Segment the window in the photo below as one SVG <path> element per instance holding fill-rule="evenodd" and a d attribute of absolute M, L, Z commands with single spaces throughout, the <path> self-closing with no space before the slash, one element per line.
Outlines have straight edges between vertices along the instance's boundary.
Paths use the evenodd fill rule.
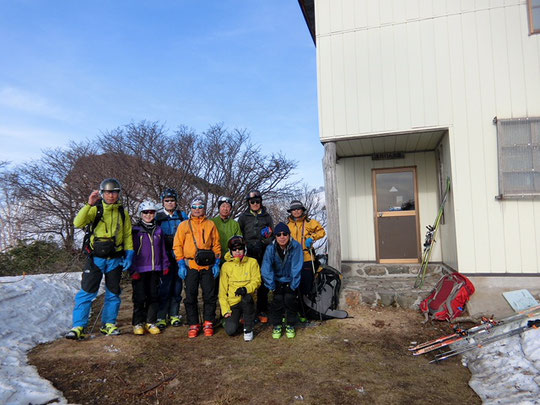
<path fill-rule="evenodd" d="M 540 117 L 535 118 L 503 119 L 496 119 L 497 131 L 499 175 L 499 198 L 532 198 L 540 195 Z"/>
<path fill-rule="evenodd" d="M 529 21 L 529 26 L 530 34 L 535 34 L 540 33 L 540 0 L 527 0 L 528 13 Z"/>

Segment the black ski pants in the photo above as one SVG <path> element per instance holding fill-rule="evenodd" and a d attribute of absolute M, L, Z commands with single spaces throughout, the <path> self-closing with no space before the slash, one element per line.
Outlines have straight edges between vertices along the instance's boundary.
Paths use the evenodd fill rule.
<path fill-rule="evenodd" d="M 276 288 L 274 291 L 273 299 L 270 305 L 270 322 L 275 326 L 282 324 L 282 319 L 285 315 L 287 325 L 294 326 L 298 320 L 298 300 L 296 291 L 290 289 L 289 283 L 282 283 L 276 282 Z"/>
<path fill-rule="evenodd" d="M 133 315 L 132 324 L 135 325 L 148 323 L 153 324 L 156 322 L 159 302 L 159 292 L 160 276 L 161 272 L 153 271 L 140 273 L 140 279 L 136 280 L 132 280 L 133 296 Z"/>
<path fill-rule="evenodd" d="M 247 294 L 242 298 L 241 302 L 231 307 L 231 316 L 225 319 L 224 327 L 226 332 L 228 336 L 234 335 L 238 331 L 240 324 L 240 319 L 243 315 L 244 323 L 244 328 L 246 332 L 252 332 L 254 325 L 256 312 L 255 311 L 255 304 L 253 298 L 251 294 Z"/>
<path fill-rule="evenodd" d="M 184 301 L 186 312 L 188 325 L 193 325 L 200 324 L 198 309 L 198 291 L 200 286 L 202 290 L 203 302 L 203 313 L 204 321 L 209 321 L 214 322 L 215 319 L 216 305 L 217 298 L 214 291 L 215 285 L 213 274 L 211 269 L 197 270 L 189 268 L 185 280 L 185 289 L 186 295 Z"/>

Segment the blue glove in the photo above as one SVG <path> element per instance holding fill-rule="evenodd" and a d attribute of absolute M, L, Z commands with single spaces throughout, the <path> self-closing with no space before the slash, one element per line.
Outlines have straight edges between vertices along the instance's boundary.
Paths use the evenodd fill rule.
<path fill-rule="evenodd" d="M 220 270 L 220 259 L 216 259 L 216 261 L 213 267 L 212 266 L 212 271 L 214 278 L 217 278 L 219 276 Z"/>
<path fill-rule="evenodd" d="M 180 260 L 176 263 L 178 263 L 178 276 L 183 280 L 186 278 L 187 274 L 187 268 L 185 260 Z"/>
<path fill-rule="evenodd" d="M 311 248 L 313 244 L 313 240 L 312 238 L 308 238 L 307 240 L 306 238 L 305 245 L 307 249 L 310 249 Z"/>
<path fill-rule="evenodd" d="M 133 261 L 134 254 L 134 250 L 126 250 L 125 252 L 125 256 L 123 260 L 122 267 L 123 265 L 123 271 L 124 271 L 128 270 L 131 266 Z"/>
<path fill-rule="evenodd" d="M 266 227 L 261 230 L 261 235 L 265 238 L 269 238 L 272 234 L 272 229 L 270 227 Z"/>

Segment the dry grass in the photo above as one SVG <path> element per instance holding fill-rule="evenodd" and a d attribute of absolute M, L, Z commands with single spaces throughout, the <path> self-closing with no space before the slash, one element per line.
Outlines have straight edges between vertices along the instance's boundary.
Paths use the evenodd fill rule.
<path fill-rule="evenodd" d="M 29 355 L 30 362 L 63 393 L 70 403 L 89 404 L 358 404 L 421 404 L 444 403 L 451 399 L 458 399 L 462 403 L 472 404 L 482 402 L 468 386 L 470 373 L 456 358 L 437 365 L 429 364 L 429 357 L 414 357 L 406 350 L 411 340 L 423 341 L 449 332 L 448 324 L 421 325 L 421 316 L 415 312 L 393 308 L 376 308 L 360 307 L 350 312 L 354 318 L 311 323 L 298 329 L 296 339 L 272 339 L 270 325 L 256 325 L 254 341 L 245 343 L 242 336 L 228 337 L 222 328 L 216 329 L 216 335 L 210 338 L 202 336 L 187 340 L 187 327 L 169 328 L 159 336 L 134 336 L 130 330 L 131 310 L 130 293 L 126 287 L 119 322 L 123 334 L 114 338 L 97 335 L 80 343 L 63 339 L 37 347 Z"/>

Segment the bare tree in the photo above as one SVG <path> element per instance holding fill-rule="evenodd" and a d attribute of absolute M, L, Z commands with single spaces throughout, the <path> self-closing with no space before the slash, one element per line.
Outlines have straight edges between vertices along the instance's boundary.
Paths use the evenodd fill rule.
<path fill-rule="evenodd" d="M 180 208 L 186 208 L 192 197 L 202 195 L 207 201 L 209 215 L 215 214 L 217 197 L 227 195 L 234 199 L 235 214 L 243 209 L 245 195 L 249 190 L 258 189 L 270 199 L 277 199 L 290 194 L 296 185 L 287 181 L 296 166 L 296 162 L 289 160 L 282 154 L 264 155 L 260 149 L 252 144 L 248 133 L 244 130 L 226 130 L 221 123 L 214 125 L 201 134 L 183 126 L 177 128 L 171 136 L 161 123 L 142 121 L 137 124 L 132 123 L 101 134 L 95 140 L 82 143 L 71 143 L 68 148 L 45 151 L 41 159 L 17 167 L 2 177 L 5 181 L 6 200 L 15 201 L 12 196 L 25 196 L 19 200 L 22 211 L 26 215 L 15 214 L 14 220 L 27 235 L 36 238 L 53 238 L 62 242 L 65 248 L 73 249 L 76 231 L 73 225 L 73 219 L 91 191 L 97 188 L 101 180 L 108 177 L 118 178 L 122 185 L 122 202 L 130 213 L 134 213 L 140 201 L 148 198 L 159 200 L 160 193 L 167 187 L 175 188 L 180 194 Z"/>

